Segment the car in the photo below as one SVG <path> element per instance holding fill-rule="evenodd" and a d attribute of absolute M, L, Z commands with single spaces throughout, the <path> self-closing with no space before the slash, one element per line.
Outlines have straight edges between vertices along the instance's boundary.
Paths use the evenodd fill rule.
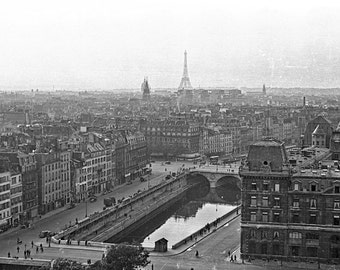
<path fill-rule="evenodd" d="M 171 175 L 168 175 L 164 178 L 167 180 L 171 178 Z"/>
<path fill-rule="evenodd" d="M 96 197 L 92 197 L 88 200 L 91 202 L 93 202 L 97 201 L 97 198 Z"/>
<path fill-rule="evenodd" d="M 40 238 L 45 238 L 45 237 L 53 235 L 51 231 L 47 230 L 44 230 L 40 232 L 39 235 Z"/>
<path fill-rule="evenodd" d="M 67 209 L 71 209 L 75 207 L 75 204 L 74 203 L 70 203 L 67 207 Z"/>
<path fill-rule="evenodd" d="M 164 163 L 168 165 L 172 163 L 170 161 L 167 161 Z"/>

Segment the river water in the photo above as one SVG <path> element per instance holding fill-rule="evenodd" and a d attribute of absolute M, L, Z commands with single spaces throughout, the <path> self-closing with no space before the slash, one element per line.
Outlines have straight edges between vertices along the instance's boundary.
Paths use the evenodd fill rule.
<path fill-rule="evenodd" d="M 184 199 L 169 206 L 170 207 L 130 234 L 118 242 L 128 242 L 130 243 L 136 241 L 140 243 L 145 247 L 154 248 L 155 242 L 163 237 L 168 240 L 168 247 L 170 247 L 184 238 L 202 228 L 208 223 L 212 222 L 222 216 L 234 209 L 239 198 L 240 191 L 236 188 L 232 188 L 229 186 L 220 186 L 213 192 L 209 189 L 208 194 L 200 189 L 200 192 L 194 189 L 186 195 Z M 206 194 L 202 197 L 202 193 Z M 215 194 L 215 196 L 211 196 L 211 194 Z"/>

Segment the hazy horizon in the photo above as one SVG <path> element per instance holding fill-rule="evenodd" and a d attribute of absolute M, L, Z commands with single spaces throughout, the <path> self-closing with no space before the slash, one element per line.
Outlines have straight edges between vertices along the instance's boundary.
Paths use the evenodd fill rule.
<path fill-rule="evenodd" d="M 110 1 L 65 1 L 49 2 L 41 0 L 33 1 L 14 1 L 3 3 L 0 12 L 0 27 L 2 36 L 0 70 L 0 89 L 9 91 L 35 89 L 50 91 L 54 89 L 76 90 L 97 89 L 105 90 L 120 89 L 139 89 L 144 77 L 148 77 L 151 88 L 178 88 L 183 71 L 184 50 L 188 51 L 188 67 L 191 83 L 194 88 L 215 87 L 250 87 L 261 88 L 263 83 L 270 87 L 290 87 L 335 88 L 340 86 L 340 4 L 335 1 L 236 1 L 161 1 L 151 0 L 141 1 L 133 0 L 114 3 Z"/>

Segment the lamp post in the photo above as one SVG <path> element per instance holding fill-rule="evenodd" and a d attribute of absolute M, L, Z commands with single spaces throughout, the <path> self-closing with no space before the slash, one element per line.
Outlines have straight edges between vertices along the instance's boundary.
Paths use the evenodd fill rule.
<path fill-rule="evenodd" d="M 85 204 L 86 208 L 85 207 L 86 212 L 85 213 L 85 217 L 89 216 L 88 215 L 87 202 L 88 196 L 88 192 L 84 193 L 86 194 L 85 200 Z"/>

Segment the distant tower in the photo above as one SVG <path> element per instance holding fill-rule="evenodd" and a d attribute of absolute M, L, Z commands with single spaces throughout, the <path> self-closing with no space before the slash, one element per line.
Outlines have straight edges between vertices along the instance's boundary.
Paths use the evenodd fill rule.
<path fill-rule="evenodd" d="M 143 82 L 141 86 L 141 90 L 143 94 L 143 100 L 149 100 L 150 98 L 150 89 L 147 77 L 145 77 Z"/>
<path fill-rule="evenodd" d="M 263 91 L 262 89 L 263 95 L 266 95 L 266 88 L 264 83 L 263 85 Z"/>
<path fill-rule="evenodd" d="M 192 88 L 189 77 L 188 73 L 187 60 L 187 53 L 185 50 L 184 55 L 184 66 L 183 75 L 180 84 L 178 88 L 181 89 L 192 89 Z"/>
<path fill-rule="evenodd" d="M 303 97 L 303 107 L 307 106 L 306 105 L 306 99 L 307 98 Z"/>

